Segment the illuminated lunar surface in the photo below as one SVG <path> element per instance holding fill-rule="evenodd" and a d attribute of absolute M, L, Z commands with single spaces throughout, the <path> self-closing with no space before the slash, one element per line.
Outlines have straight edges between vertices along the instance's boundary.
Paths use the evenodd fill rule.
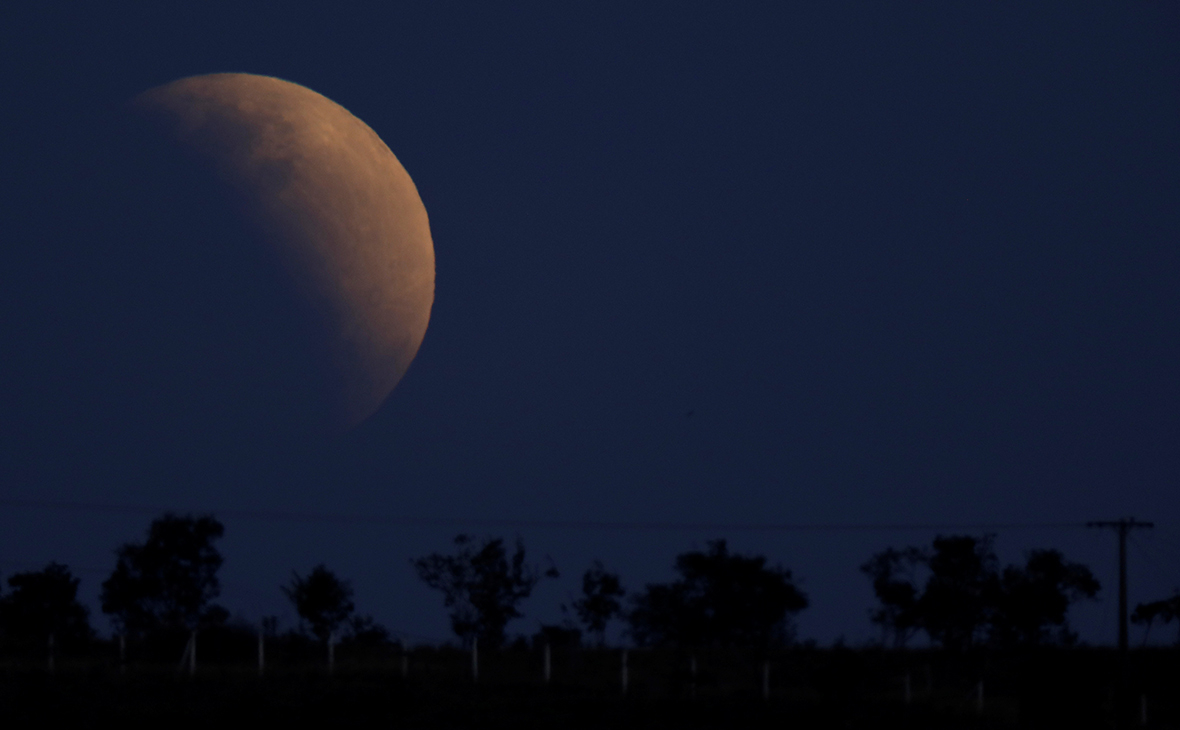
<path fill-rule="evenodd" d="M 212 278 L 242 275 L 229 269 L 238 255 L 274 268 L 256 288 L 281 290 L 287 299 L 256 306 L 249 277 L 234 290 L 251 292 L 239 307 L 242 331 L 229 338 L 238 341 L 265 339 L 272 330 L 294 332 L 278 346 L 264 347 L 252 355 L 247 342 L 238 353 L 231 347 L 206 348 L 205 359 L 225 357 L 193 370 L 213 378 L 234 368 L 290 368 L 303 373 L 297 386 L 278 386 L 264 398 L 277 405 L 273 416 L 306 420 L 314 431 L 338 432 L 356 425 L 374 412 L 406 372 L 425 336 L 434 296 L 434 253 L 426 211 L 412 180 L 392 152 L 369 127 L 338 104 L 305 87 L 275 78 L 248 74 L 216 74 L 185 78 L 145 92 L 134 100 L 133 109 L 185 155 L 178 164 L 199 166 L 223 187 L 250 234 L 234 245 L 262 247 L 258 252 L 231 252 L 218 263 L 200 262 Z M 198 322 L 197 327 L 235 329 L 239 318 L 222 316 L 222 321 Z M 214 383 L 203 386 L 204 392 L 233 401 L 235 394 L 219 394 Z M 257 372 L 251 390 L 265 386 L 266 372 Z M 227 419 L 235 418 L 231 402 L 223 404 Z M 215 293 L 220 307 L 228 295 Z"/>

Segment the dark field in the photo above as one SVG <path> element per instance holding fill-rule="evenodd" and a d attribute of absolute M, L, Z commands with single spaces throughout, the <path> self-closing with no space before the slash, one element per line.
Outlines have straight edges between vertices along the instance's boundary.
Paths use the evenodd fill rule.
<path fill-rule="evenodd" d="M 695 652 L 697 675 L 692 674 L 693 653 L 673 650 L 630 650 L 628 657 L 628 693 L 621 692 L 621 655 L 618 649 L 553 648 L 551 682 L 543 682 L 543 649 L 520 645 L 480 657 L 479 682 L 472 680 L 470 654 L 453 648 L 416 648 L 407 653 L 403 678 L 403 655 L 396 646 L 339 646 L 331 676 L 321 647 L 293 637 L 269 640 L 265 676 L 257 672 L 257 643 L 246 635 L 229 632 L 201 637 L 195 677 L 177 666 L 184 641 L 177 637 L 150 645 L 129 644 L 127 664 L 120 666 L 116 645 L 101 643 L 58 656 L 51 674 L 46 654 L 8 650 L 0 665 L 0 715 L 7 725 L 28 726 L 67 722 L 74 727 L 95 727 L 116 721 L 129 726 L 206 727 L 219 723 L 296 726 L 531 728 L 597 727 L 676 728 L 746 727 L 843 728 L 902 727 L 925 728 L 990 727 L 1114 728 L 1121 704 L 1124 727 L 1140 726 L 1142 697 L 1146 696 L 1148 727 L 1180 727 L 1180 651 L 1169 649 L 1132 650 L 1123 673 L 1126 690 L 1119 701 L 1119 656 L 1110 649 L 1059 649 L 1017 654 L 979 651 L 954 657 L 942 652 L 798 647 L 769 656 L 769 698 L 763 699 L 763 656 L 716 650 Z M 983 706 L 979 712 L 979 679 L 983 679 Z M 910 702 L 906 702 L 906 676 L 910 683 Z"/>

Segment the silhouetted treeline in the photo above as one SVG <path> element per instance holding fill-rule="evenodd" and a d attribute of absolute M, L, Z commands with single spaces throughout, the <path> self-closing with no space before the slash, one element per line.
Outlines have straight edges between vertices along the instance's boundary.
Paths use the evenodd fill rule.
<path fill-rule="evenodd" d="M 537 584 L 558 574 L 551 561 L 531 562 L 521 541 L 459 535 L 452 550 L 411 560 L 420 580 L 440 591 L 459 645 L 407 646 L 397 635 L 356 609 L 352 584 L 321 563 L 274 588 L 290 602 L 299 622 L 281 631 L 276 616 L 247 624 L 219 605 L 222 525 L 214 517 L 165 515 L 152 522 L 143 540 L 117 547 L 115 568 L 101 586 L 102 608 L 118 632 L 113 639 L 98 639 L 76 594 L 80 582 L 63 564 L 9 576 L 0 599 L 0 684 L 7 717 L 34 718 L 60 687 L 73 686 L 71 703 L 92 711 L 132 703 L 148 717 L 202 716 L 203 711 L 247 712 L 239 693 L 169 693 L 194 666 L 177 660 L 198 645 L 201 667 L 215 667 L 222 682 L 256 678 L 250 707 L 268 709 L 256 719 L 304 721 L 337 700 L 334 688 L 351 687 L 350 706 L 367 708 L 357 718 L 389 714 L 391 691 L 402 702 L 389 717 L 465 719 L 446 712 L 468 706 L 477 718 L 493 712 L 515 727 L 591 722 L 714 727 L 721 717 L 780 726 L 873 726 L 902 720 L 912 727 L 1102 727 L 1129 720 L 1135 704 L 1111 699 L 1131 692 L 1157 724 L 1180 720 L 1180 708 L 1170 699 L 1179 676 L 1174 650 L 1143 650 L 1121 663 L 1111 649 L 1080 648 L 1067 620 L 1070 605 L 1096 597 L 1101 587 L 1090 570 L 1052 549 L 1031 550 L 1019 564 L 1000 566 L 988 536 L 938 536 L 930 545 L 883 549 L 861 566 L 877 597 L 869 618 L 883 630 L 881 643 L 853 649 L 794 642 L 794 620 L 810 603 L 791 570 L 760 555 L 734 553 L 723 539 L 674 556 L 674 579 L 628 593 L 619 575 L 596 560 L 581 574 L 581 592 L 563 607 L 565 622 L 542 626 L 530 637 L 509 635 L 510 622 L 521 617 Z M 1150 629 L 1180 616 L 1180 594 L 1138 605 L 1132 618 Z M 30 686 L 28 667 L 55 677 L 55 685 Z M 938 648 L 897 651 L 922 633 Z M 606 646 L 611 624 L 622 624 L 623 647 Z M 332 682 L 311 686 L 306 678 L 332 675 Z M 184 705 L 198 695 L 206 705 Z"/>
<path fill-rule="evenodd" d="M 868 617 L 882 630 L 882 644 L 901 649 L 919 632 L 941 647 L 956 653 L 980 646 L 1011 648 L 1076 644 L 1077 636 L 1067 621 L 1070 605 L 1096 597 L 1101 586 L 1090 570 L 1053 549 L 1032 550 L 1020 564 L 1000 566 L 990 536 L 937 536 L 929 546 L 890 547 L 873 555 L 860 569 L 871 582 L 877 600 Z M 260 627 L 230 624 L 228 611 L 215 602 L 221 592 L 218 573 L 224 560 L 216 545 L 225 529 L 215 517 L 166 514 L 151 522 L 144 540 L 118 546 L 114 571 L 102 584 L 100 605 L 126 646 L 171 646 L 193 632 L 252 635 L 297 646 L 332 647 L 337 644 L 395 647 L 395 634 L 355 608 L 351 584 L 321 564 L 279 586 L 300 620 L 281 634 L 275 617 L 264 618 Z M 567 617 L 561 625 L 542 625 L 532 641 L 563 646 L 580 645 L 584 636 L 603 647 L 611 623 L 623 622 L 623 637 L 636 646 L 778 650 L 793 643 L 793 619 L 810 604 L 790 570 L 761 556 L 733 553 L 722 539 L 674 557 L 675 580 L 628 593 L 620 576 L 596 560 L 581 576 L 581 594 L 561 609 Z M 459 644 L 494 649 L 509 644 L 508 624 L 525 616 L 525 603 L 541 580 L 559 576 L 551 560 L 539 565 L 529 561 L 523 542 L 458 535 L 450 553 L 434 553 L 411 560 L 419 579 L 440 592 Z M 12 650 L 73 652 L 95 640 L 87 609 L 77 601 L 78 579 L 64 566 L 53 562 L 42 570 L 9 576 L 7 592 L 0 592 L 0 642 Z M 1140 604 L 1131 618 L 1148 629 L 1180 619 L 1179 595 Z"/>
<path fill-rule="evenodd" d="M 1076 601 L 1095 598 L 1101 586 L 1086 566 L 1067 561 L 1057 550 L 1034 550 L 1027 555 L 1025 565 L 1000 568 L 989 537 L 938 536 L 929 549 L 910 546 L 902 549 L 890 548 L 876 554 L 860 568 L 871 580 L 879 605 L 870 614 L 871 620 L 882 628 L 884 640 L 902 648 L 917 631 L 923 631 L 938 644 L 952 650 L 967 649 L 982 642 L 1006 646 L 1032 646 L 1050 643 L 1073 645 L 1077 637 L 1067 623 L 1068 607 Z"/>

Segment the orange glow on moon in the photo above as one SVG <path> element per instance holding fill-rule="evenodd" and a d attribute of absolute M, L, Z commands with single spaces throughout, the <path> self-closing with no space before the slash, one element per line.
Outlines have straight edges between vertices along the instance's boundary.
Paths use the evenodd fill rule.
<path fill-rule="evenodd" d="M 133 101 L 136 111 L 162 123 L 167 136 L 212 169 L 233 192 L 312 313 L 312 326 L 334 366 L 323 389 L 331 403 L 329 431 L 352 427 L 373 413 L 404 375 L 424 339 L 434 298 L 435 260 L 427 214 L 414 183 L 392 152 L 366 124 L 330 99 L 302 86 L 272 77 L 235 73 L 188 77 L 145 92 Z"/>

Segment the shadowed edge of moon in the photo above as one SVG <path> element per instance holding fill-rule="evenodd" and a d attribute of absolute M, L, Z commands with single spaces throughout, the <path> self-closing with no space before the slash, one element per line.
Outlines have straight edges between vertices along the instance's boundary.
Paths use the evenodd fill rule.
<path fill-rule="evenodd" d="M 434 295 L 434 254 L 427 215 L 415 185 L 394 155 L 367 125 L 336 103 L 303 86 L 271 77 L 236 73 L 188 77 L 149 90 L 132 100 L 135 113 L 149 119 L 186 153 L 211 170 L 228 188 L 303 302 L 310 330 L 328 355 L 327 382 L 323 384 L 330 402 L 328 432 L 351 428 L 375 412 L 407 370 L 425 335 Z"/>

